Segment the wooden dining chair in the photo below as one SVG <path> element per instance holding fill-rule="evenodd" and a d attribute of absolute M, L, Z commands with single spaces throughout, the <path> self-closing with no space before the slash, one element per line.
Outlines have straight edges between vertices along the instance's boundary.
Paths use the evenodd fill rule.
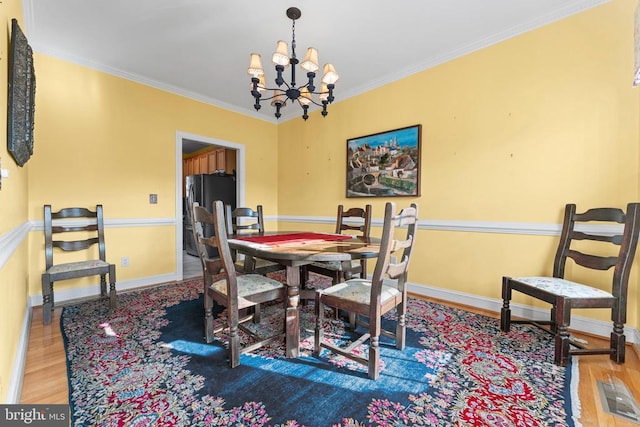
<path fill-rule="evenodd" d="M 342 262 L 336 261 L 315 262 L 303 267 L 303 284 L 307 284 L 309 277 L 309 272 L 313 272 L 325 276 L 330 277 L 333 285 L 350 278 L 354 275 L 358 275 L 362 278 L 366 278 L 366 264 L 367 260 L 363 258 L 360 260 L 346 261 Z M 355 207 L 345 210 L 343 205 L 338 205 L 338 210 L 336 224 L 336 234 L 353 234 L 364 237 L 369 237 L 371 225 L 372 211 L 372 206 L 368 203 L 365 208 Z"/>
<path fill-rule="evenodd" d="M 51 321 L 51 314 L 54 307 L 54 294 L 53 290 L 54 282 L 83 277 L 100 276 L 100 287 L 101 297 L 107 297 L 107 275 L 109 284 L 108 298 L 111 310 L 117 308 L 116 283 L 116 272 L 115 265 L 106 262 L 106 248 L 104 234 L 104 221 L 102 205 L 97 205 L 94 211 L 85 208 L 77 207 L 63 208 L 56 212 L 52 211 L 51 205 L 44 205 L 45 271 L 41 277 L 43 301 L 43 322 L 48 325 Z M 78 261 L 59 263 L 54 263 L 54 248 L 66 252 L 85 252 Z M 97 244 L 97 251 L 91 249 Z"/>
<path fill-rule="evenodd" d="M 412 249 L 415 245 L 418 211 L 416 204 L 412 204 L 396 215 L 395 203 L 387 202 L 385 208 L 385 213 L 379 253 L 371 280 L 360 278 L 351 279 L 328 288 L 317 291 L 315 308 L 316 316 L 314 355 L 319 356 L 322 348 L 351 359 L 368 367 L 368 377 L 375 380 L 379 375 L 380 351 L 380 334 L 395 339 L 396 349 L 403 350 L 405 346 L 406 326 L 406 302 L 407 298 L 406 283 Z M 368 320 L 364 321 L 359 317 L 353 329 L 356 336 L 344 347 L 324 340 L 324 306 L 336 309 L 341 309 L 359 316 L 365 316 Z M 381 324 L 381 316 L 395 308 L 397 312 L 397 319 L 395 331 L 383 330 Z M 393 236 L 397 227 L 406 227 L 407 232 L 403 239 L 397 239 Z M 368 356 L 359 351 L 359 347 L 369 340 Z M 386 283 L 384 279 L 394 279 L 396 284 Z"/>
<path fill-rule="evenodd" d="M 225 215 L 228 233 L 238 235 L 253 232 L 264 233 L 264 226 L 263 209 L 262 205 L 258 205 L 255 210 L 248 207 L 239 207 L 233 210 L 230 205 L 225 205 Z M 248 273 L 265 274 L 285 269 L 285 267 L 275 262 L 263 259 L 246 256 L 241 260 L 236 260 L 236 254 L 232 252 L 234 257 L 237 271 Z"/>
<path fill-rule="evenodd" d="M 207 343 L 212 342 L 216 334 L 226 331 L 228 336 L 229 365 L 232 369 L 240 364 L 240 355 L 263 346 L 284 336 L 284 327 L 275 334 L 267 337 L 261 337 L 244 324 L 254 318 L 254 314 L 242 315 L 248 308 L 258 306 L 263 303 L 281 300 L 286 301 L 285 285 L 275 280 L 258 274 L 237 275 L 227 238 L 227 224 L 225 218 L 225 209 L 222 201 L 214 201 L 212 213 L 196 203 L 193 204 L 194 238 L 202 264 L 204 282 L 205 338 Z M 226 307 L 226 322 L 214 328 L 213 308 L 214 301 Z M 214 224 L 214 236 L 207 238 L 203 235 L 204 224 Z M 212 259 L 208 257 L 207 245 L 217 248 L 219 258 Z M 252 339 L 250 344 L 241 345 L 240 330 Z"/>
<path fill-rule="evenodd" d="M 625 359 L 625 342 L 624 325 L 626 321 L 628 281 L 638 241 L 640 226 L 640 203 L 629 203 L 626 212 L 617 208 L 600 208 L 590 209 L 583 213 L 576 213 L 576 204 L 566 204 L 562 229 L 556 253 L 551 277 L 503 277 L 502 288 L 501 331 L 508 332 L 512 323 L 530 323 L 555 336 L 554 364 L 566 367 L 572 355 L 609 354 L 611 360 L 622 364 Z M 568 330 L 571 318 L 571 310 L 576 309 L 595 308 L 605 308 L 611 310 L 613 325 L 608 348 L 591 348 L 572 339 Z M 510 307 L 513 291 L 517 291 L 551 304 L 550 320 L 512 320 Z M 609 270 L 613 267 L 611 286 L 607 289 L 566 279 L 565 274 L 568 257 L 574 261 L 569 268 L 573 277 L 584 277 L 588 269 Z M 594 223 L 611 227 L 612 224 L 625 224 L 622 233 L 598 233 Z"/>

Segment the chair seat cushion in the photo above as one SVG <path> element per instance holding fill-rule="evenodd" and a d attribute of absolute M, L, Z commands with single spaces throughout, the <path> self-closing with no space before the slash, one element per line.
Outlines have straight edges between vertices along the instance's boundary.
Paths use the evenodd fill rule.
<path fill-rule="evenodd" d="M 613 298 L 613 294 L 600 289 L 559 278 L 549 277 L 520 277 L 511 279 L 523 283 L 552 294 L 569 298 Z"/>
<path fill-rule="evenodd" d="M 343 271 L 342 263 L 339 261 L 327 261 L 325 262 L 315 262 L 310 265 L 314 265 L 313 266 L 329 270 L 338 271 Z M 352 270 L 360 267 L 360 261 L 352 261 L 351 266 Z"/>
<path fill-rule="evenodd" d="M 329 295 L 361 304 L 370 304 L 371 285 L 371 281 L 357 278 L 340 283 L 320 291 L 322 294 Z M 401 295 L 401 292 L 395 287 L 382 284 L 381 293 L 381 304 L 384 305 L 386 301 L 393 299 Z"/>
<path fill-rule="evenodd" d="M 79 271 L 92 269 L 94 268 L 109 267 L 109 263 L 101 260 L 88 260 L 90 261 L 85 261 L 66 263 L 54 265 L 47 270 L 47 273 L 52 274 L 56 274 L 65 273 L 73 271 Z"/>
<path fill-rule="evenodd" d="M 241 298 L 270 291 L 279 289 L 284 287 L 284 285 L 276 280 L 256 274 L 237 275 L 238 297 Z M 227 283 L 226 278 L 212 284 L 211 287 L 215 291 L 226 296 L 227 292 Z"/>

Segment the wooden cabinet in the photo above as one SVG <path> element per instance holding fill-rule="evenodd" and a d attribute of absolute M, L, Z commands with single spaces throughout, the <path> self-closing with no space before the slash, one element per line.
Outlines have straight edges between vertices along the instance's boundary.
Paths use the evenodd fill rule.
<path fill-rule="evenodd" d="M 220 170 L 225 171 L 226 169 L 226 150 L 224 149 L 219 149 L 215 151 L 216 155 L 216 170 Z"/>
<path fill-rule="evenodd" d="M 221 171 L 227 173 L 232 173 L 235 168 L 236 158 L 235 151 L 219 147 L 215 147 L 210 150 L 183 159 L 183 190 L 185 187 L 185 177 L 190 175 L 201 174 L 212 174 Z"/>
<path fill-rule="evenodd" d="M 211 174 L 215 172 L 216 170 L 216 160 L 217 156 L 216 154 L 216 150 L 213 150 L 206 153 L 206 154 L 208 161 L 208 171 L 207 173 Z"/>
<path fill-rule="evenodd" d="M 208 173 L 208 156 L 206 155 L 201 155 L 197 157 L 197 162 L 199 166 L 199 173 L 203 174 Z"/>
<path fill-rule="evenodd" d="M 208 164 L 207 173 L 212 174 L 218 171 L 226 171 L 226 150 L 223 148 L 219 148 L 214 150 L 213 150 L 206 153 L 207 163 Z"/>

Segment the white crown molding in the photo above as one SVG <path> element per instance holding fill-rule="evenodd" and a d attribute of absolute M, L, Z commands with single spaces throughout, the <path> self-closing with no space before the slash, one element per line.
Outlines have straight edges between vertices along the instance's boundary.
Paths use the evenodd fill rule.
<path fill-rule="evenodd" d="M 346 91 L 341 91 L 340 99 L 337 103 L 423 71 L 506 40 L 600 5 L 610 2 L 612 0 L 573 0 L 554 11 L 544 16 L 533 18 L 528 22 L 512 27 L 471 43 L 459 46 L 425 59 L 416 65 L 398 70 L 393 73 Z M 128 72 L 108 65 L 87 60 L 56 49 L 49 49 L 36 43 L 31 45 L 35 52 L 47 55 L 122 78 L 230 111 L 274 124 L 283 123 L 300 117 L 300 114 L 290 111 L 283 111 L 283 115 L 279 120 L 274 117 L 261 114 L 250 108 L 240 107 L 175 86 L 171 85 L 137 74 Z M 23 16 L 25 24 L 25 30 L 27 34 L 34 28 L 33 9 L 33 0 L 23 0 Z M 319 110 L 315 106 L 309 112 Z"/>
<path fill-rule="evenodd" d="M 271 123 L 278 123 L 277 119 L 261 114 L 249 108 L 241 108 L 231 104 L 179 87 L 175 86 L 156 80 L 134 73 L 129 72 L 107 65 L 95 62 L 69 54 L 61 50 L 47 48 L 35 42 L 32 47 L 35 52 L 46 55 L 88 68 L 144 85 L 200 102 L 232 112 L 258 119 Z"/>
<path fill-rule="evenodd" d="M 380 79 L 370 81 L 351 90 L 341 91 L 340 101 L 359 95 L 426 70 L 455 59 L 491 46 L 506 40 L 533 30 L 597 6 L 610 2 L 612 0 L 577 0 L 568 3 L 561 8 L 545 16 L 536 18 L 526 23 L 515 26 L 469 44 L 459 46 L 453 49 L 425 59 L 416 65 L 399 70 Z"/>

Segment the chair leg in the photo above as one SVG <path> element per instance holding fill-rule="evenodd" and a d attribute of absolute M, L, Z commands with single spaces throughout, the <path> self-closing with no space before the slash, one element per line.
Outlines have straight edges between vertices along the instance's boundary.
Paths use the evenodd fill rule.
<path fill-rule="evenodd" d="M 349 326 L 352 331 L 356 331 L 355 330 L 357 326 L 357 314 L 353 312 L 348 312 L 349 322 Z M 337 310 L 336 313 L 336 319 L 338 318 L 337 314 Z"/>
<path fill-rule="evenodd" d="M 361 269 L 360 278 L 365 279 L 367 279 L 367 273 L 366 268 L 367 264 L 366 259 L 362 259 L 361 264 Z"/>
<path fill-rule="evenodd" d="M 320 294 L 316 292 L 315 304 L 315 308 L 316 322 L 314 338 L 315 338 L 313 354 L 315 356 L 319 356 L 321 348 L 321 343 L 323 339 L 323 330 L 324 316 L 324 312 L 320 298 Z"/>
<path fill-rule="evenodd" d="M 556 318 L 557 312 L 555 306 L 552 306 L 550 312 L 550 320 L 551 324 L 550 327 L 550 331 L 555 334 L 557 334 L 558 330 L 558 328 Z"/>
<path fill-rule="evenodd" d="M 625 350 L 626 338 L 624 334 L 624 325 L 621 323 L 614 323 L 613 331 L 610 337 L 610 347 L 612 351 L 609 358 L 619 364 L 626 362 L 625 361 Z"/>
<path fill-rule="evenodd" d="M 107 295 L 107 287 L 106 274 L 102 274 L 101 276 L 100 274 L 100 289 L 101 297 L 106 297 Z"/>
<path fill-rule="evenodd" d="M 502 332 L 509 332 L 510 330 L 511 319 L 510 300 L 512 296 L 512 291 L 509 282 L 510 279 L 507 277 L 503 277 L 502 287 L 502 291 L 503 305 L 501 309 L 500 323 Z"/>
<path fill-rule="evenodd" d="M 555 309 L 554 313 L 556 329 L 554 363 L 560 366 L 567 366 L 571 357 L 570 352 L 570 338 L 568 328 L 570 321 L 570 313 L 571 307 L 564 298 L 558 297 L 554 305 Z"/>
<path fill-rule="evenodd" d="M 304 265 L 300 267 L 300 277 L 301 289 L 306 289 L 309 278 L 309 271 L 307 267 L 307 265 Z"/>
<path fill-rule="evenodd" d="M 116 278 L 115 265 L 111 265 L 109 273 L 109 292 L 110 304 L 110 308 L 114 310 L 117 309 L 118 304 L 117 301 L 116 282 Z"/>
<path fill-rule="evenodd" d="M 229 327 L 229 364 L 231 368 L 237 367 L 240 363 L 240 339 L 239 335 L 237 321 L 235 325 L 230 324 Z"/>
<path fill-rule="evenodd" d="M 379 366 L 380 354 L 379 339 L 379 335 L 371 335 L 370 340 L 369 352 L 368 359 L 368 377 L 373 380 L 377 380 L 379 375 Z"/>
<path fill-rule="evenodd" d="M 567 366 L 569 362 L 570 356 L 570 339 L 568 331 L 566 325 L 559 325 L 557 333 L 555 337 L 555 345 L 554 364 L 561 366 Z"/>
<path fill-rule="evenodd" d="M 404 350 L 406 338 L 406 304 L 403 302 L 397 306 L 398 319 L 396 326 L 396 348 L 400 350 Z"/>
<path fill-rule="evenodd" d="M 53 308 L 53 283 L 51 282 L 48 274 L 43 274 L 41 278 L 42 284 L 43 306 L 43 324 L 47 325 L 51 323 L 51 320 Z"/>
<path fill-rule="evenodd" d="M 253 308 L 254 311 L 253 316 L 252 322 L 255 324 L 257 324 L 261 322 L 261 306 L 258 302 Z"/>
<path fill-rule="evenodd" d="M 204 312 L 205 322 L 205 342 L 210 343 L 214 340 L 214 336 L 213 305 L 213 301 L 212 299 L 205 290 L 204 299 L 204 308 L 205 314 Z"/>

